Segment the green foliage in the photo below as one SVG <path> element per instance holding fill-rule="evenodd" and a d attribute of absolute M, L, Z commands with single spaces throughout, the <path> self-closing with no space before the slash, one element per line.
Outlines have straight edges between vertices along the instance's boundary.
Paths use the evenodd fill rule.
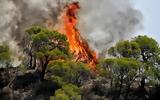
<path fill-rule="evenodd" d="M 47 67 L 50 61 L 51 62 L 53 60 L 62 59 L 66 59 L 70 57 L 69 50 L 69 48 L 66 36 L 61 34 L 56 31 L 52 31 L 39 27 L 35 26 L 25 31 L 29 34 L 30 43 L 29 41 L 28 48 L 27 52 L 30 57 L 30 66 L 35 65 L 36 65 L 36 61 L 38 60 L 40 65 L 37 65 L 41 68 L 38 68 L 39 72 L 42 72 L 42 75 L 40 76 L 44 77 L 44 74 Z M 34 64 L 31 63 L 34 62 Z"/>
<path fill-rule="evenodd" d="M 53 49 L 53 50 L 47 52 L 47 50 L 45 53 L 41 52 L 40 51 L 35 53 L 35 56 L 38 58 L 42 58 L 46 56 L 48 56 L 49 57 L 50 55 L 50 59 L 54 60 L 55 59 L 66 58 L 67 57 L 66 53 L 65 55 L 63 51 L 62 53 L 60 50 Z"/>
<path fill-rule="evenodd" d="M 113 56 L 118 56 L 127 57 L 138 58 L 140 55 L 140 49 L 137 43 L 135 42 L 124 41 L 117 43 L 115 47 L 111 47 L 108 51 L 109 54 Z"/>
<path fill-rule="evenodd" d="M 144 66 L 144 73 L 143 71 L 142 76 L 146 78 L 148 80 L 149 84 L 150 85 L 154 86 L 155 85 L 160 84 L 160 80 L 159 82 L 160 78 L 160 69 L 158 67 L 154 67 L 152 64 L 146 63 L 142 66 Z"/>
<path fill-rule="evenodd" d="M 56 76 L 52 75 L 51 78 L 54 82 L 56 82 L 59 87 L 61 87 L 66 84 L 68 83 L 64 81 L 63 77 Z"/>
<path fill-rule="evenodd" d="M 131 85 L 132 83 L 135 79 L 136 78 L 138 77 L 138 73 L 137 73 L 139 68 L 141 67 L 141 63 L 134 59 L 130 58 L 116 58 L 112 59 L 107 59 L 103 61 L 105 62 L 102 62 L 104 67 L 108 67 L 106 68 L 108 69 L 111 76 L 111 77 L 115 83 L 119 83 L 118 84 L 123 81 L 123 83 L 125 83 L 127 85 Z"/>
<path fill-rule="evenodd" d="M 0 45 L 0 67 L 7 67 L 9 64 L 11 60 L 11 56 L 10 58 L 11 54 L 9 48 L 7 45 Z"/>
<path fill-rule="evenodd" d="M 78 62 L 68 61 L 56 61 L 52 62 L 49 66 L 49 67 L 54 76 L 53 76 L 55 79 L 55 75 L 56 77 L 60 77 L 64 82 L 72 83 L 77 85 L 81 85 L 91 77 L 91 74 L 88 68 L 83 64 Z"/>
<path fill-rule="evenodd" d="M 140 70 L 139 68 L 139 73 L 141 78 L 146 78 L 153 83 L 154 80 L 158 80 L 159 75 L 156 73 L 159 73 L 160 59 L 160 48 L 157 42 L 152 38 L 150 38 L 146 36 L 137 36 L 131 41 L 123 41 L 116 44 L 116 46 L 110 48 L 108 51 L 109 54 L 115 57 L 121 57 L 134 58 L 143 63 L 141 66 Z M 104 64 L 104 66 L 112 65 L 113 64 L 110 60 L 106 63 L 108 63 L 108 65 Z M 123 66 L 123 63 L 117 62 L 120 63 L 118 67 Z"/>
<path fill-rule="evenodd" d="M 108 54 L 113 56 L 117 56 L 117 51 L 116 47 L 112 47 L 108 50 Z"/>
<path fill-rule="evenodd" d="M 151 52 L 150 53 L 154 52 L 158 52 L 159 46 L 157 42 L 157 41 L 152 38 L 150 38 L 146 36 L 139 36 L 135 38 L 134 41 L 139 44 L 140 48 L 142 51 L 143 52 L 147 52 L 145 53 L 149 52 L 147 53 Z"/>
<path fill-rule="evenodd" d="M 158 85 L 159 76 L 160 68 L 159 70 L 160 65 L 159 61 L 160 57 L 160 49 L 159 45 L 156 40 L 155 40 L 152 38 L 145 36 L 139 36 L 137 37 L 132 41 L 136 41 L 134 42 L 138 43 L 139 46 L 141 51 L 141 60 L 144 64 L 145 68 L 144 69 L 144 76 L 147 77 L 147 78 L 149 81 L 150 82 L 153 84 L 153 83 L 157 83 Z"/>
<path fill-rule="evenodd" d="M 152 38 L 150 38 L 146 36 L 139 36 L 137 37 L 133 40 L 134 42 L 135 40 L 136 44 L 137 42 L 140 48 L 143 61 L 146 62 L 148 61 L 153 63 L 153 65 L 160 54 L 160 49 L 158 44 L 157 41 Z"/>
<path fill-rule="evenodd" d="M 80 89 L 76 86 L 71 84 L 67 84 L 63 86 L 62 87 L 62 88 L 57 90 L 55 93 L 55 95 L 51 97 L 51 100 L 81 100 L 81 93 Z"/>
<path fill-rule="evenodd" d="M 41 27 L 37 26 L 34 26 L 30 28 L 25 31 L 30 35 L 36 34 L 40 32 L 41 31 Z"/>
<path fill-rule="evenodd" d="M 59 50 L 65 54 L 68 54 L 68 43 L 65 41 L 67 40 L 65 36 L 66 35 L 63 35 L 55 31 L 49 31 L 49 30 L 38 27 L 33 27 L 27 30 L 27 32 L 31 35 L 32 43 L 33 46 L 35 51 L 44 53 L 48 53 L 50 50 L 55 49 Z"/>
<path fill-rule="evenodd" d="M 101 59 L 100 58 L 98 62 L 100 63 L 96 65 L 98 66 L 96 66 L 98 71 L 99 76 L 104 77 L 108 77 L 110 73 L 109 72 L 108 68 L 103 66 L 107 66 L 106 63 L 104 63 L 106 59 L 102 58 Z"/>

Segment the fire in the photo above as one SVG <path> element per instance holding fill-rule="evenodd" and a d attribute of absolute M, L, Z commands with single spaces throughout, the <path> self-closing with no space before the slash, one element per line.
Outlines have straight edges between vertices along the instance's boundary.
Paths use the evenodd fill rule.
<path fill-rule="evenodd" d="M 59 26 L 58 30 L 60 33 L 64 33 L 67 37 L 69 43 L 69 47 L 72 54 L 73 53 L 75 57 L 76 62 L 77 61 L 80 61 L 85 63 L 88 64 L 89 68 L 93 69 L 91 70 L 96 70 L 96 66 L 97 62 L 96 52 L 95 52 L 89 48 L 89 46 L 85 39 L 82 38 L 80 34 L 80 32 L 77 27 L 78 21 L 78 19 L 76 15 L 78 11 L 80 8 L 80 7 L 78 2 L 73 2 L 75 3 L 71 3 L 71 4 L 66 6 L 62 13 L 60 17 L 61 22 L 62 20 L 60 27 Z M 50 24 L 47 26 L 51 26 L 51 23 L 47 23 Z M 50 20 L 49 22 L 51 22 Z"/>

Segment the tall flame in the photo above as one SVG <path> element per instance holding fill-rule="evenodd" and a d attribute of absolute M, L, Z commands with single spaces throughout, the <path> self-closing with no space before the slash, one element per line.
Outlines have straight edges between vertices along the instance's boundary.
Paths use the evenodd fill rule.
<path fill-rule="evenodd" d="M 78 21 L 78 19 L 76 15 L 78 11 L 80 8 L 79 4 L 78 2 L 74 2 L 70 4 L 66 6 L 66 7 L 63 11 L 60 17 L 60 20 L 62 25 L 58 25 L 60 26 L 58 29 L 58 30 L 60 33 L 64 33 L 67 37 L 69 43 L 69 47 L 72 54 L 73 53 L 75 57 L 76 62 L 77 61 L 80 61 L 85 63 L 88 64 L 89 68 L 93 69 L 91 70 L 96 70 L 96 66 L 97 62 L 96 52 L 95 52 L 89 48 L 88 44 L 85 39 L 83 39 L 80 35 L 80 33 L 77 27 Z M 51 23 L 48 23 L 48 27 L 52 26 Z M 49 18 L 48 22 L 51 22 Z"/>

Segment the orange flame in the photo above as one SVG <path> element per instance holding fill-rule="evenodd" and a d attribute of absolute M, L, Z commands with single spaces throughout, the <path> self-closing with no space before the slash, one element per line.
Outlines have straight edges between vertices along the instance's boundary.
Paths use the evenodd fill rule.
<path fill-rule="evenodd" d="M 78 11 L 80 8 L 79 3 L 77 2 L 73 2 L 75 3 L 71 3 L 71 4 L 66 6 L 66 7 L 62 13 L 61 17 L 60 15 L 60 20 L 62 21 L 62 25 L 60 25 L 59 29 L 58 27 L 58 31 L 61 33 L 64 33 L 67 37 L 69 44 L 70 51 L 74 54 L 75 58 L 76 61 L 80 61 L 85 63 L 89 65 L 89 69 L 90 68 L 94 71 L 96 71 L 96 67 L 97 61 L 96 52 L 95 52 L 89 48 L 88 44 L 80 35 L 80 33 L 76 26 L 77 26 L 78 22 L 78 19 L 76 15 Z M 50 24 L 47 26 L 50 26 L 51 23 L 47 23 Z"/>

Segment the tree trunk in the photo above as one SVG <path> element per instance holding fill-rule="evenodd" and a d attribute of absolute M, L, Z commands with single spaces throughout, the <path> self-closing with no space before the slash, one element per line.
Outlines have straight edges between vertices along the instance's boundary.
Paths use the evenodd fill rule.
<path fill-rule="evenodd" d="M 120 85 L 118 97 L 119 98 L 121 94 L 123 82 L 123 78 L 121 76 Z"/>
<path fill-rule="evenodd" d="M 32 52 L 29 52 L 30 59 L 29 64 L 29 68 L 33 69 L 32 60 L 33 62 L 33 57 Z"/>
<path fill-rule="evenodd" d="M 145 84 L 145 79 L 144 76 L 141 80 L 141 86 L 139 87 L 144 88 L 146 83 Z"/>
<path fill-rule="evenodd" d="M 45 61 L 42 61 L 42 64 L 40 70 L 40 80 L 43 80 L 45 75 L 46 69 L 48 65 L 49 61 L 47 55 L 45 58 Z"/>
<path fill-rule="evenodd" d="M 130 85 L 128 85 L 126 91 L 125 100 L 128 100 L 128 95 L 130 91 Z"/>
<path fill-rule="evenodd" d="M 34 63 L 33 68 L 35 69 L 37 65 L 36 57 L 34 57 Z"/>
<path fill-rule="evenodd" d="M 110 84 L 111 89 L 113 85 L 113 79 L 111 77 Z"/>

